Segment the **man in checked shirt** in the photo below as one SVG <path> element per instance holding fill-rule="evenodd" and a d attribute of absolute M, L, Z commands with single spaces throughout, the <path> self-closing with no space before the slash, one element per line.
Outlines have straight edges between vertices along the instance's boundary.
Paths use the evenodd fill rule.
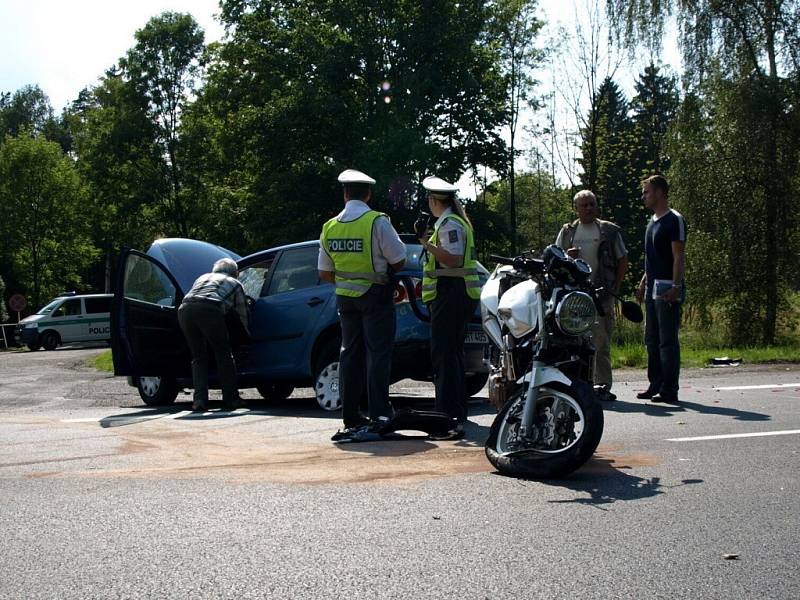
<path fill-rule="evenodd" d="M 236 381 L 236 371 L 225 316 L 234 310 L 249 336 L 249 318 L 244 289 L 239 281 L 237 264 L 232 259 L 222 258 L 214 264 L 212 272 L 199 277 L 185 296 L 178 312 L 178 321 L 188 343 L 192 356 L 192 374 L 194 390 L 193 410 L 199 412 L 206 411 L 208 400 L 208 344 L 212 348 L 215 355 L 225 408 L 231 410 L 244 406 L 246 402 L 239 396 Z"/>

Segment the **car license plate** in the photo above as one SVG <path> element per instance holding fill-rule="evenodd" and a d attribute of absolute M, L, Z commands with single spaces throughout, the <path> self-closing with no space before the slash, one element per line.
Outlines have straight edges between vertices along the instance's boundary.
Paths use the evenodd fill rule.
<path fill-rule="evenodd" d="M 486 344 L 488 341 L 486 334 L 482 332 L 470 331 L 465 334 L 465 344 Z"/>

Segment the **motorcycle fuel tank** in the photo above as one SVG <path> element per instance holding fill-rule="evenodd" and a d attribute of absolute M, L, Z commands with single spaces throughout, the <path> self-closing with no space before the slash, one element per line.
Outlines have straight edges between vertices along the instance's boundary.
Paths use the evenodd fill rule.
<path fill-rule="evenodd" d="M 541 296 L 538 285 L 535 281 L 527 280 L 516 285 L 504 293 L 498 304 L 497 313 L 499 317 L 506 325 L 514 337 L 520 338 L 541 327 L 542 316 Z"/>

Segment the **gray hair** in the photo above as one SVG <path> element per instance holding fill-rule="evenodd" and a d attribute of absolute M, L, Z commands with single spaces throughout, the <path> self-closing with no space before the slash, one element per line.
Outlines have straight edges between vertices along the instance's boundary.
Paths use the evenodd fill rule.
<path fill-rule="evenodd" d="M 235 261 L 229 258 L 222 258 L 214 263 L 212 271 L 214 273 L 222 273 L 231 276 L 235 276 L 238 272 L 238 267 Z"/>
<path fill-rule="evenodd" d="M 597 202 L 595 194 L 590 190 L 583 190 L 576 193 L 573 199 L 573 206 L 576 206 L 578 201 L 584 199 L 592 199 L 595 203 Z"/>

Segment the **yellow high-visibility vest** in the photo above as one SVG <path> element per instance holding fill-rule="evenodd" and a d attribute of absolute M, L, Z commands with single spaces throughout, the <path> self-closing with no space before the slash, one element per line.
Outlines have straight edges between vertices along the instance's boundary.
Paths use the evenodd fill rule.
<path fill-rule="evenodd" d="M 377 211 L 371 210 L 352 221 L 343 222 L 334 217 L 324 224 L 322 231 L 322 244 L 325 251 L 334 263 L 336 294 L 342 296 L 359 297 L 366 293 L 372 284 L 388 284 L 388 274 L 375 272 L 372 255 L 372 235 L 374 224 L 377 218 L 385 215 Z"/>

